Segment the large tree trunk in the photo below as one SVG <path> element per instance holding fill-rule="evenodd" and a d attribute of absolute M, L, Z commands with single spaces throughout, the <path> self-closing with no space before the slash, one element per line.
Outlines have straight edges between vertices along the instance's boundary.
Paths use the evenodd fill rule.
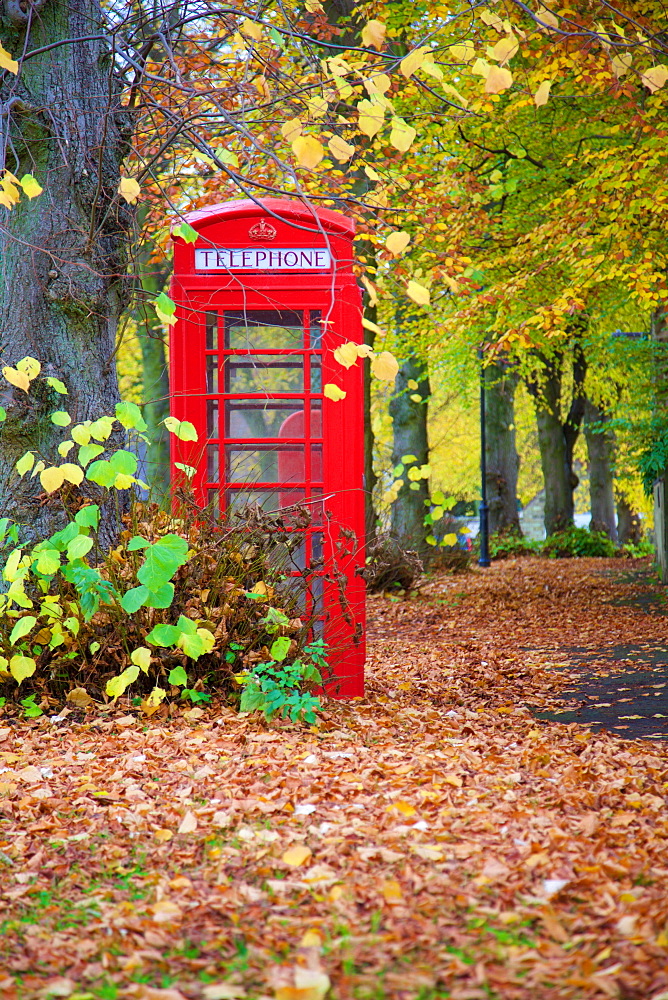
<path fill-rule="evenodd" d="M 514 424 L 514 395 L 520 378 L 503 364 L 493 363 L 485 367 L 486 460 L 486 480 L 489 511 L 489 532 L 512 531 L 520 533 L 517 497 L 517 482 L 519 466 L 519 459 L 516 448 L 516 436 Z"/>
<path fill-rule="evenodd" d="M 430 552 L 425 539 L 427 532 L 423 521 L 428 510 L 426 502 L 429 497 L 428 480 L 424 479 L 413 481 L 408 478 L 408 470 L 428 464 L 429 454 L 427 427 L 428 401 L 430 390 L 427 368 L 419 359 L 412 354 L 400 367 L 390 405 L 393 430 L 393 465 L 403 464 L 407 467 L 402 477 L 404 482 L 391 509 L 391 527 L 394 535 L 404 547 L 417 551 L 423 560 L 428 560 Z M 414 456 L 414 461 L 402 463 L 403 456 Z M 418 389 L 410 388 L 407 383 L 412 380 L 417 383 Z M 411 396 L 421 396 L 420 401 L 412 400 Z M 412 484 L 418 488 L 411 489 Z"/>
<path fill-rule="evenodd" d="M 559 353 L 549 358 L 542 357 L 542 370 L 539 376 L 527 382 L 527 387 L 536 402 L 536 417 L 541 461 L 545 490 L 545 528 L 548 536 L 573 525 L 574 511 L 574 493 L 579 481 L 573 467 L 574 449 L 583 419 L 585 404 L 584 384 L 586 373 L 586 361 L 580 343 L 576 340 L 573 346 L 573 395 L 566 419 L 562 418 L 562 357 Z"/>
<path fill-rule="evenodd" d="M 590 530 L 603 532 L 609 536 L 613 541 L 617 541 L 617 530 L 614 491 L 614 455 L 615 441 L 614 434 L 610 428 L 610 415 L 601 407 L 596 405 L 587 398 L 585 407 L 584 430 L 588 448 L 591 517 Z"/>
<path fill-rule="evenodd" d="M 8 414 L 0 439 L 0 512 L 22 522 L 27 537 L 41 537 L 63 522 L 62 502 L 56 494 L 45 497 L 38 477 L 19 479 L 12 467 L 26 450 L 38 448 L 46 461 L 59 463 L 56 447 L 64 434 L 49 421 L 52 410 L 67 409 L 75 422 L 112 412 L 119 398 L 114 360 L 116 323 L 124 304 L 125 248 L 131 213 L 117 196 L 121 163 L 128 150 L 129 128 L 113 87 L 112 58 L 103 41 L 77 39 L 102 33 L 100 5 L 94 0 L 74 0 L 70 4 L 49 0 L 21 6 L 5 2 L 13 20 L 5 16 L 0 21 L 3 44 L 14 53 L 46 47 L 65 39 L 74 40 L 26 60 L 19 78 L 3 72 L 0 84 L 0 104 L 5 109 L 0 128 L 8 131 L 8 143 L 0 143 L 5 159 L 0 165 L 18 176 L 32 172 L 45 189 L 32 201 L 23 196 L 13 209 L 0 208 L 0 319 L 4 363 L 12 365 L 28 354 L 42 363 L 42 375 L 56 375 L 69 387 L 68 397 L 58 396 L 40 377 L 33 382 L 30 395 L 4 384 L 1 401 Z"/>

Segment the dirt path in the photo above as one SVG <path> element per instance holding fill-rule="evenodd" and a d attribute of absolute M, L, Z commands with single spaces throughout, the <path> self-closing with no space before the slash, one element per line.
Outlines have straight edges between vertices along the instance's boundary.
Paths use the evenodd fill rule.
<path fill-rule="evenodd" d="M 494 565 L 489 572 L 434 579 L 416 600 L 371 599 L 369 695 L 358 703 L 328 705 L 320 727 L 273 726 L 220 709 L 163 720 L 90 713 L 84 723 L 0 720 L 0 994 L 4 999 L 66 997 L 76 1000 L 264 999 L 320 1000 L 330 980 L 332 1000 L 551 1000 L 617 997 L 621 1000 L 665 1000 L 668 995 L 668 753 L 662 740 L 633 740 L 573 723 L 536 720 L 530 712 L 563 708 L 582 670 L 620 672 L 608 653 L 616 647 L 661 648 L 668 620 L 645 609 L 652 591 L 644 577 L 619 578 L 616 561 L 524 561 Z"/>

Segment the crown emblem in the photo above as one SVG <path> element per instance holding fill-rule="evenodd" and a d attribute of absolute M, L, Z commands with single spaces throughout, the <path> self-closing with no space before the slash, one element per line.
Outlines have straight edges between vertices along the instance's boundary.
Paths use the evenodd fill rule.
<path fill-rule="evenodd" d="M 277 232 L 273 225 L 272 225 L 263 219 L 261 221 L 250 228 L 248 234 L 251 239 L 261 241 L 271 241 L 276 238 Z"/>

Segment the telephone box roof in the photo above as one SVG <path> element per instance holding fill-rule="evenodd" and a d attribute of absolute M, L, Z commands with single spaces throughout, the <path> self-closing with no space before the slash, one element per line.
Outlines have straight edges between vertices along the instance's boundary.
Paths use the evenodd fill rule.
<path fill-rule="evenodd" d="M 272 198 L 254 200 L 248 199 L 230 201 L 208 206 L 185 214 L 183 218 L 192 226 L 199 231 L 212 224 L 260 215 L 264 212 L 271 218 L 275 218 L 288 223 L 293 222 L 298 230 L 306 228 L 311 232 L 318 232 L 321 226 L 328 231 L 334 231 L 352 236 L 355 230 L 355 222 L 340 213 L 328 209 L 310 206 L 296 200 Z M 172 226 L 177 226 L 181 220 L 176 220 Z"/>

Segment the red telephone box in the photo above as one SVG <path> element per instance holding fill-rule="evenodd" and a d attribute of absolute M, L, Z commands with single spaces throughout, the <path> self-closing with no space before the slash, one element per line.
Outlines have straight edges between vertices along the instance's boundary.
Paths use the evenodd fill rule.
<path fill-rule="evenodd" d="M 254 502 L 282 519 L 285 532 L 296 530 L 292 518 L 297 503 L 311 512 L 311 523 L 297 552 L 306 565 L 322 560 L 305 598 L 315 618 L 315 632 L 325 638 L 334 675 L 327 692 L 340 698 L 363 695 L 364 639 L 364 583 L 360 573 L 364 565 L 363 410 L 362 361 L 347 370 L 333 358 L 335 348 L 348 341 L 362 342 L 361 297 L 352 270 L 354 224 L 341 214 L 282 199 L 232 201 L 188 214 L 187 221 L 199 234 L 194 244 L 174 235 L 174 275 L 170 294 L 178 306 L 170 343 L 170 386 L 172 415 L 195 424 L 199 441 L 195 444 L 172 439 L 172 476 L 178 478 L 177 462 L 196 467 L 193 483 L 198 503 L 215 515 Z M 328 383 L 343 389 L 346 397 L 335 402 L 322 393 Z"/>

